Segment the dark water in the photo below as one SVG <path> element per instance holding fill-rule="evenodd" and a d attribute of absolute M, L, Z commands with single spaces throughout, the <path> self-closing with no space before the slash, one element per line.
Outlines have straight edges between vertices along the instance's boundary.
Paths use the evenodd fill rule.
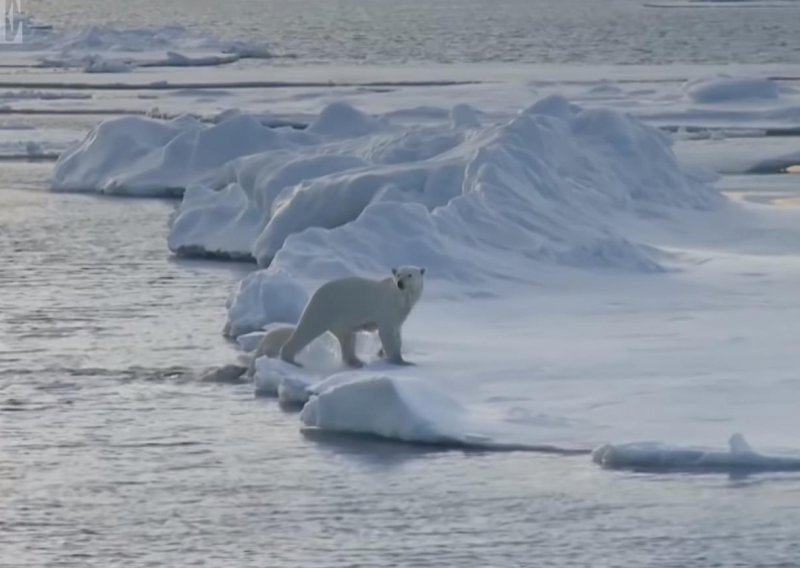
<path fill-rule="evenodd" d="M 124 28 L 177 24 L 234 38 L 245 38 L 269 43 L 277 53 L 293 55 L 292 64 L 314 61 L 337 62 L 488 62 L 640 64 L 693 63 L 800 63 L 800 5 L 780 8 L 740 8 L 733 6 L 672 9 L 648 8 L 639 0 L 231 0 L 222 3 L 215 0 L 136 0 L 26 0 L 25 9 L 40 20 L 67 28 L 82 28 L 89 25 L 111 25 Z"/>

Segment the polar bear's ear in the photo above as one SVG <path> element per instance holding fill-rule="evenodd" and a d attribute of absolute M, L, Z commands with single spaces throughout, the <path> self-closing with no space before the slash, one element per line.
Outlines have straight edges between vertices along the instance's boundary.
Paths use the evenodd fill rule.
<path fill-rule="evenodd" d="M 393 268 L 391 269 L 393 276 L 397 276 L 398 272 L 399 271 L 395 268 Z"/>
<path fill-rule="evenodd" d="M 424 276 L 425 272 L 426 272 L 426 268 L 424 267 L 423 266 L 420 270 L 420 275 Z"/>

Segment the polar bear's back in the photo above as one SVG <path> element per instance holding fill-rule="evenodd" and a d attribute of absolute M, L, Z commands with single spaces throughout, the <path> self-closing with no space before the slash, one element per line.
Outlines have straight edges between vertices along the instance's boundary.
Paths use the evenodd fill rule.
<path fill-rule="evenodd" d="M 359 277 L 348 277 L 330 281 L 322 285 L 314 294 L 312 300 L 318 297 L 320 301 L 327 302 L 334 301 L 346 303 L 351 302 L 355 304 L 368 303 L 375 301 L 385 301 L 386 294 L 387 290 L 386 281 L 382 281 Z"/>
<path fill-rule="evenodd" d="M 392 303 L 391 292 L 391 279 L 381 281 L 358 277 L 347 277 L 342 279 L 332 280 L 322 285 L 311 297 L 305 311 L 323 312 L 325 318 L 339 324 L 357 326 L 367 322 L 371 323 Z"/>

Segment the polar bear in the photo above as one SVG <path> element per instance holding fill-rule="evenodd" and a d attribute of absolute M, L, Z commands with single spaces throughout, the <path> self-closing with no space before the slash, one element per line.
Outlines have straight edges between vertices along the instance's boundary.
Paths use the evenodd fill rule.
<path fill-rule="evenodd" d="M 312 295 L 304 309 L 297 325 L 280 349 L 279 355 L 282 360 L 297 365 L 295 358 L 298 352 L 320 335 L 329 331 L 335 335 L 340 343 L 343 361 L 351 367 L 361 367 L 364 363 L 357 358 L 355 350 L 357 331 L 378 331 L 384 353 L 389 362 L 401 365 L 410 364 L 403 359 L 401 351 L 401 327 L 422 294 L 425 269 L 413 265 L 392 269 L 392 276 L 379 280 L 356 277 L 349 277 L 330 281 L 323 285 Z M 281 337 L 265 338 L 261 343 L 272 351 L 275 339 L 281 341 Z M 286 334 L 285 330 L 275 335 Z"/>

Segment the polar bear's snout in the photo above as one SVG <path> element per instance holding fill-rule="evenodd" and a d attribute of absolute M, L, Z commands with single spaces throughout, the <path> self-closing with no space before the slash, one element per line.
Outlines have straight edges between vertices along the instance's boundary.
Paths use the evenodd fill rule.
<path fill-rule="evenodd" d="M 421 287 L 423 277 L 426 270 L 425 268 L 409 267 L 398 268 L 392 268 L 392 273 L 398 289 L 403 290 L 410 289 L 415 290 Z"/>

